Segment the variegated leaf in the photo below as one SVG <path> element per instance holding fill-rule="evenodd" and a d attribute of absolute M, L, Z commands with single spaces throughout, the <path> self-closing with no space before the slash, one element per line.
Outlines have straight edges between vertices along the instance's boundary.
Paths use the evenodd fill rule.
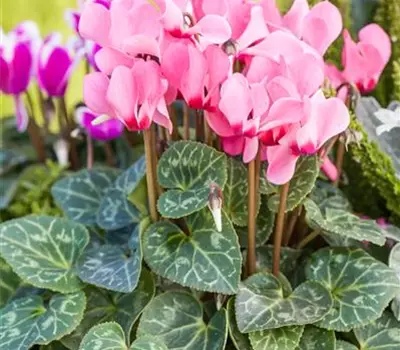
<path fill-rule="evenodd" d="M 296 350 L 303 332 L 304 326 L 289 326 L 285 327 L 260 331 L 252 332 L 249 335 L 253 350 Z"/>
<path fill-rule="evenodd" d="M 82 253 L 89 241 L 89 235 L 84 226 L 66 219 L 46 216 L 29 216 L 8 221 L 0 225 L 0 254 L 21 278 L 34 286 L 64 293 L 75 292 L 83 287 L 77 275 L 74 265 Z"/>
<path fill-rule="evenodd" d="M 178 218 L 183 217 L 200 210 L 206 206 L 209 199 L 210 185 L 216 185 L 222 189 L 227 181 L 226 160 L 226 156 L 212 148 L 204 144 L 190 141 L 181 141 L 173 144 L 162 156 L 158 164 L 158 178 L 159 184 L 169 190 L 160 196 L 158 203 L 158 208 L 163 217 L 174 218 Z"/>
<path fill-rule="evenodd" d="M 228 322 L 229 334 L 231 339 L 237 350 L 252 350 L 252 348 L 247 334 L 241 333 L 238 328 L 235 314 L 234 297 L 232 297 L 228 300 L 227 307 Z"/>
<path fill-rule="evenodd" d="M 120 174 L 120 170 L 109 168 L 96 168 L 91 170 L 82 170 L 74 174 L 57 181 L 52 188 L 52 194 L 56 202 L 63 210 L 68 217 L 77 222 L 87 225 L 92 225 L 96 224 L 96 218 L 100 203 L 105 193 L 108 189 L 115 181 Z"/>
<path fill-rule="evenodd" d="M 89 332 L 85 336 L 82 341 L 79 347 L 79 350 L 92 350 L 96 349 L 109 350 L 128 350 L 128 346 L 126 344 L 125 335 L 123 330 L 119 324 L 114 322 L 109 322 L 105 323 L 99 324 L 91 328 Z"/>
<path fill-rule="evenodd" d="M 150 336 L 157 337 L 164 342 L 169 350 L 181 350 L 204 349 L 223 350 L 225 346 L 228 330 L 226 316 L 226 311 L 222 309 L 215 313 L 207 325 L 204 321 L 202 304 L 195 297 L 190 294 L 177 292 L 168 292 L 155 297 L 145 309 L 141 318 L 137 332 L 138 337 L 145 336 Z"/>
<path fill-rule="evenodd" d="M 389 267 L 393 269 L 399 279 L 400 279 L 400 243 L 397 243 L 392 249 L 389 256 Z M 395 298 L 392 302 L 391 307 L 393 313 L 398 320 L 400 320 L 400 289 L 399 291 Z"/>
<path fill-rule="evenodd" d="M 370 220 L 362 219 L 355 215 L 349 212 L 344 210 L 327 207 L 324 214 L 321 211 L 313 201 L 307 199 L 304 204 L 305 208 L 307 212 L 306 219 L 309 225 L 314 229 L 320 229 L 329 236 L 337 236 L 337 235 L 354 240 L 363 241 L 368 241 L 380 246 L 384 245 L 386 239 L 381 229 L 374 220 Z"/>
<path fill-rule="evenodd" d="M 304 330 L 299 345 L 296 349 L 297 350 L 336 350 L 336 342 L 335 333 L 336 332 L 318 328 L 311 325 L 307 325 Z"/>
<path fill-rule="evenodd" d="M 86 300 L 84 292 L 80 291 L 72 294 L 52 296 L 48 304 L 45 304 L 41 296 L 35 296 L 18 299 L 10 303 L 4 308 L 0 310 L 0 348 L 3 350 L 26 350 L 35 344 L 46 344 L 58 339 L 74 330 L 81 321 L 86 304 Z"/>
<path fill-rule="evenodd" d="M 17 274 L 13 271 L 10 265 L 5 262 L 1 257 L 0 260 L 0 307 L 3 307 L 10 299 L 15 293 L 17 289 L 21 283 L 21 281 Z"/>
<path fill-rule="evenodd" d="M 243 282 L 240 287 L 235 302 L 236 317 L 239 329 L 243 333 L 279 328 L 287 326 L 302 325 L 313 323 L 319 320 L 328 313 L 332 305 L 332 299 L 328 290 L 320 283 L 312 281 L 306 281 L 298 287 L 289 295 L 286 294 L 281 282 L 270 273 L 258 273 L 253 275 Z"/>
<path fill-rule="evenodd" d="M 383 311 L 389 303 L 399 292 L 400 283 L 395 273 L 389 267 L 373 258 L 361 249 L 339 248 L 324 248 L 313 254 L 306 270 L 307 278 L 324 284 L 331 292 L 334 302 L 333 309 L 317 323 L 317 327 L 338 331 L 349 331 L 354 328 L 362 326 L 380 317 Z"/>
<path fill-rule="evenodd" d="M 186 221 L 190 235 L 186 235 L 179 227 L 172 223 L 167 221 L 158 222 L 150 226 L 143 236 L 143 247 L 144 259 L 154 272 L 184 286 L 204 291 L 215 292 L 226 294 L 234 294 L 237 290 L 241 272 L 241 255 L 237 236 L 229 219 L 224 214 L 222 221 L 222 231 L 218 232 L 208 208 L 203 210 L 189 216 Z"/>

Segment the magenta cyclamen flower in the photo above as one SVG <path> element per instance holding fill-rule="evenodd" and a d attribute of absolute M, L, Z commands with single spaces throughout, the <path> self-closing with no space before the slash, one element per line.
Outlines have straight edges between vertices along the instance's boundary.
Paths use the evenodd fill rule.
<path fill-rule="evenodd" d="M 47 95 L 53 97 L 62 97 L 65 93 L 70 77 L 80 60 L 83 54 L 83 49 L 74 55 L 76 57 L 72 57 L 67 48 L 61 45 L 61 36 L 58 32 L 47 37 L 39 51 L 38 72 L 38 81 L 41 89 L 46 92 Z"/>
<path fill-rule="evenodd" d="M 28 122 L 28 115 L 21 95 L 27 90 L 31 79 L 34 73 L 34 67 L 36 59 L 36 54 L 38 43 L 40 40 L 39 32 L 35 23 L 31 22 L 23 22 L 7 35 L 1 32 L 2 41 L 0 44 L 0 90 L 4 93 L 14 96 L 16 119 L 17 118 L 17 129 L 22 132 L 26 129 Z"/>
<path fill-rule="evenodd" d="M 84 128 L 85 132 L 89 135 L 94 139 L 100 141 L 109 141 L 120 137 L 124 130 L 124 126 L 119 120 L 115 119 L 109 119 L 102 123 L 97 125 L 93 125 L 93 121 L 100 117 L 99 115 L 92 112 L 89 108 L 85 107 L 81 107 L 76 110 L 76 119 L 79 124 Z"/>

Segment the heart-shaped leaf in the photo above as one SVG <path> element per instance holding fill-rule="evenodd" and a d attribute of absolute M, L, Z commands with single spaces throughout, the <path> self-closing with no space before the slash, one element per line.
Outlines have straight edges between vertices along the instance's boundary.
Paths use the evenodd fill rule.
<path fill-rule="evenodd" d="M 240 226 L 246 226 L 248 222 L 248 173 L 247 169 L 242 162 L 240 162 L 232 158 L 228 158 L 227 166 L 228 172 L 227 170 L 228 177 L 223 192 L 223 208 L 224 210 L 235 225 Z M 260 197 L 258 193 L 257 203 L 260 204 Z"/>
<path fill-rule="evenodd" d="M 129 342 L 130 340 L 131 330 L 144 308 L 154 296 L 155 292 L 155 282 L 151 273 L 147 269 L 142 269 L 142 273 L 137 287 L 132 293 L 124 294 L 111 292 L 93 287 L 89 287 L 85 289 L 87 297 L 87 305 L 83 319 L 79 326 L 70 334 L 61 339 L 63 344 L 72 350 L 77 350 L 83 337 L 94 324 L 112 321 L 117 322 L 123 329 Z"/>
<path fill-rule="evenodd" d="M 350 211 L 352 210 L 352 206 L 341 190 L 332 184 L 321 181 L 317 181 L 315 186 L 310 194 L 309 198 L 317 204 L 319 208 L 323 211 L 327 208 L 342 209 L 340 210 Z"/>
<path fill-rule="evenodd" d="M 75 329 L 80 322 L 82 318 L 86 304 L 86 299 L 84 293 L 80 291 L 72 294 L 52 296 L 47 306 L 40 296 L 35 296 L 18 299 L 10 303 L 4 308 L 0 310 L 0 348 L 3 350 L 26 350 L 35 344 L 47 344 L 54 340 L 60 339 L 64 335 L 69 333 Z"/>
<path fill-rule="evenodd" d="M 395 272 L 398 278 L 400 279 L 400 243 L 397 243 L 392 249 L 389 256 L 389 267 L 393 269 Z M 393 313 L 398 320 L 400 320 L 400 290 L 392 302 L 391 307 Z"/>
<path fill-rule="evenodd" d="M 21 283 L 21 281 L 17 274 L 15 274 L 11 267 L 4 260 L 0 258 L 0 274 L 1 278 L 0 283 L 0 307 L 3 307 L 10 299 L 15 293 L 17 289 Z"/>
<path fill-rule="evenodd" d="M 190 235 L 186 235 L 178 226 L 167 221 L 158 222 L 150 226 L 143 236 L 143 247 L 144 259 L 154 272 L 182 285 L 199 290 L 227 294 L 234 294 L 237 290 L 241 272 L 241 255 L 237 236 L 229 220 L 224 213 L 222 220 L 222 232 L 217 231 L 209 209 L 204 209 L 186 218 Z"/>
<path fill-rule="evenodd" d="M 253 348 L 253 350 L 295 350 L 299 343 L 303 332 L 304 326 L 289 326 L 275 329 L 271 329 L 249 333 L 249 337 Z"/>
<path fill-rule="evenodd" d="M 115 182 L 105 193 L 101 201 L 97 214 L 97 224 L 105 230 L 117 230 L 139 221 L 140 217 L 140 211 L 128 200 L 128 196 L 135 190 L 145 175 L 146 169 L 145 159 L 143 156 L 135 163 L 118 177 Z"/>
<path fill-rule="evenodd" d="M 226 162 L 226 156 L 222 153 L 204 144 L 190 141 L 181 141 L 173 144 L 162 156 L 158 164 L 158 180 L 161 186 L 169 190 L 161 195 L 158 202 L 158 207 L 159 211 L 163 217 L 176 218 L 184 217 L 205 207 L 208 202 L 210 190 L 210 185 L 214 184 L 218 186 L 222 189 L 227 179 Z"/>
<path fill-rule="evenodd" d="M 376 260 L 361 249 L 339 248 L 326 248 L 320 250 L 312 255 L 310 263 L 306 267 L 306 277 L 324 284 L 331 292 L 334 302 L 333 309 L 318 322 L 318 327 L 340 331 L 349 331 L 354 328 L 362 326 L 380 317 L 383 311 L 391 300 L 398 294 L 400 286 L 399 280 L 393 270 L 384 264 Z"/>
<path fill-rule="evenodd" d="M 233 297 L 228 300 L 227 307 L 228 322 L 229 334 L 231 339 L 237 350 L 252 350 L 252 348 L 247 334 L 241 333 L 238 328 L 235 314 L 234 297 Z"/>
<path fill-rule="evenodd" d="M 312 201 L 307 199 L 304 204 L 307 212 L 306 219 L 309 225 L 314 229 L 321 229 L 325 233 L 334 236 L 338 235 L 360 241 L 368 241 L 380 246 L 384 245 L 386 240 L 380 228 L 374 220 L 370 220 L 362 219 L 355 215 L 347 211 L 328 207 L 325 210 L 325 215 L 323 215 L 317 205 Z"/>
<path fill-rule="evenodd" d="M 125 339 L 125 335 L 123 330 L 119 324 L 114 322 L 108 322 L 93 326 L 90 330 L 85 336 L 82 341 L 78 350 L 108 349 L 106 350 L 128 350 Z"/>
<path fill-rule="evenodd" d="M 317 156 L 306 156 L 308 157 L 303 157 L 298 161 L 295 174 L 290 181 L 287 202 L 286 212 L 291 211 L 301 204 L 313 188 L 319 173 L 320 162 Z M 274 194 L 269 198 L 268 205 L 270 209 L 275 212 L 278 212 L 280 199 L 279 186 L 275 186 Z"/>
<path fill-rule="evenodd" d="M 142 262 L 142 254 L 139 230 L 134 230 L 129 240 L 129 247 L 126 251 L 120 246 L 107 244 L 98 248 L 93 248 L 87 251 L 82 257 L 78 266 L 78 276 L 85 282 L 117 292 L 127 293 L 131 292 L 136 288 L 140 274 Z"/>
<path fill-rule="evenodd" d="M 82 288 L 82 284 L 76 274 L 74 265 L 88 243 L 89 235 L 84 226 L 65 219 L 46 216 L 28 216 L 23 218 L 8 221 L 0 225 L 0 254 L 21 278 L 34 286 L 64 293 L 74 292 Z"/>
<path fill-rule="evenodd" d="M 275 213 L 269 210 L 267 203 L 267 200 L 263 197 L 261 201 L 261 206 L 258 213 L 256 224 L 256 246 L 262 246 L 269 238 L 272 232 L 274 227 L 275 217 Z M 241 247 L 247 248 L 247 237 L 248 231 L 247 227 L 237 227 L 236 230 L 238 234 Z"/>
<path fill-rule="evenodd" d="M 135 340 L 133 344 L 131 344 L 130 350 L 168 350 L 167 346 L 160 340 L 154 337 L 146 336 L 139 338 Z"/>
<path fill-rule="evenodd" d="M 400 349 L 400 323 L 396 321 L 389 318 L 384 314 L 382 318 L 381 318 L 376 321 L 366 325 L 366 326 L 354 329 L 354 333 L 357 340 L 359 344 L 359 348 L 365 350 L 378 350 L 382 349 L 389 350 L 396 350 Z"/>
<path fill-rule="evenodd" d="M 227 328 L 226 311 L 223 309 L 214 314 L 208 324 L 205 324 L 203 318 L 203 308 L 199 301 L 193 296 L 187 293 L 173 292 L 168 292 L 154 298 L 145 309 L 141 318 L 137 332 L 138 337 L 147 335 L 157 337 L 164 342 L 169 350 L 213 349 L 218 350 L 223 350 L 227 339 L 228 330 Z"/>
<path fill-rule="evenodd" d="M 83 170 L 57 181 L 53 186 L 51 191 L 54 198 L 57 203 L 63 210 L 66 215 L 73 220 L 86 225 L 92 225 L 96 224 L 96 218 L 100 203 L 106 191 L 115 181 L 120 174 L 119 170 L 111 168 L 98 168 L 90 170 Z"/>
<path fill-rule="evenodd" d="M 322 329 L 309 325 L 307 325 L 304 330 L 298 348 L 295 350 L 336 350 L 336 343 L 335 332 Z"/>
<path fill-rule="evenodd" d="M 336 350 L 359 350 L 356 346 L 348 342 L 341 340 L 337 340 L 336 343 Z"/>
<path fill-rule="evenodd" d="M 306 281 L 294 290 L 289 296 L 285 295 L 281 282 L 270 273 L 257 273 L 241 283 L 235 302 L 236 316 L 239 330 L 244 333 L 284 327 L 284 326 L 303 325 L 316 322 L 326 315 L 329 311 L 332 305 L 332 299 L 328 290 L 320 283 L 312 281 Z"/>

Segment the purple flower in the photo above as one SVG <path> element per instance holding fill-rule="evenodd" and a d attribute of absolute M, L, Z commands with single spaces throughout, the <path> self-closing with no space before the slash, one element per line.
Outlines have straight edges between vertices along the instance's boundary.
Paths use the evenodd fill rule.
<path fill-rule="evenodd" d="M 0 91 L 6 94 L 14 96 L 15 110 L 17 121 L 17 129 L 21 132 L 26 129 L 28 122 L 28 116 L 21 94 L 27 90 L 32 76 L 33 76 L 36 59 L 37 48 L 40 38 L 38 28 L 34 22 L 23 22 L 7 35 L 1 32 L 2 41 L 0 44 Z"/>
<path fill-rule="evenodd" d="M 69 79 L 72 73 L 76 67 L 83 54 L 83 50 L 80 50 L 76 53 L 74 59 L 70 54 L 66 47 L 61 45 L 61 35 L 58 33 L 54 33 L 47 37 L 39 51 L 38 74 L 38 78 L 39 86 L 51 97 L 61 97 L 65 94 Z"/>
<path fill-rule="evenodd" d="M 96 140 L 103 141 L 107 141 L 115 139 L 119 137 L 122 133 L 124 129 L 124 125 L 117 119 L 113 118 L 101 123 L 102 124 L 94 125 L 91 123 L 100 116 L 90 111 L 90 109 L 86 107 L 79 107 L 76 111 L 76 118 L 78 123 L 85 129 L 86 133 Z"/>

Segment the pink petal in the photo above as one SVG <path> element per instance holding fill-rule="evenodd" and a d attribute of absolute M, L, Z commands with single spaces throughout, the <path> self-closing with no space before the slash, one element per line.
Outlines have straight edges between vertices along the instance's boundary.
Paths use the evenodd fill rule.
<path fill-rule="evenodd" d="M 282 75 L 282 67 L 280 63 L 272 60 L 271 58 L 264 57 L 258 56 L 252 57 L 252 59 L 247 71 L 246 76 L 250 84 L 251 83 L 260 82 L 267 77 L 269 81 L 278 75 Z"/>
<path fill-rule="evenodd" d="M 210 14 L 203 17 L 197 24 L 185 31 L 189 34 L 199 34 L 208 42 L 216 44 L 221 44 L 225 42 L 231 38 L 231 29 L 228 22 L 221 16 L 215 15 Z"/>
<path fill-rule="evenodd" d="M 244 163 L 248 163 L 256 158 L 258 151 L 259 145 L 259 141 L 257 137 L 250 138 L 246 137 L 245 140 L 244 150 L 243 155 L 243 161 Z"/>
<path fill-rule="evenodd" d="M 110 9 L 111 25 L 109 31 L 109 38 L 112 46 L 118 49 L 122 49 L 123 41 L 130 36 L 135 34 L 135 27 L 134 18 L 132 17 L 130 12 L 132 4 L 128 2 L 124 1 L 113 1 L 112 5 Z"/>
<path fill-rule="evenodd" d="M 325 158 L 321 167 L 321 169 L 332 182 L 336 181 L 338 177 L 338 171 L 336 167 L 333 163 L 329 158 L 330 157 L 325 157 Z"/>
<path fill-rule="evenodd" d="M 325 75 L 329 80 L 332 86 L 336 89 L 345 82 L 342 72 L 340 72 L 336 66 L 332 64 L 326 64 L 325 67 Z"/>
<path fill-rule="evenodd" d="M 304 105 L 303 101 L 297 99 L 291 98 L 281 98 L 272 105 L 269 112 L 268 117 L 263 121 L 263 125 L 260 127 L 263 131 L 287 124 L 292 124 L 300 122 L 304 117 Z"/>
<path fill-rule="evenodd" d="M 100 71 L 108 75 L 110 75 L 117 66 L 125 66 L 129 68 L 133 66 L 133 60 L 120 51 L 109 47 L 105 47 L 100 49 L 95 56 L 95 62 Z"/>
<path fill-rule="evenodd" d="M 235 73 L 223 83 L 221 90 L 221 99 L 219 104 L 219 108 L 228 120 L 235 132 L 241 133 L 243 124 L 247 119 L 252 109 L 251 96 L 247 80 L 241 73 Z"/>
<path fill-rule="evenodd" d="M 234 136 L 234 133 L 229 123 L 226 118 L 221 112 L 221 111 L 217 109 L 214 111 L 205 111 L 205 117 L 209 126 L 218 136 L 225 137 L 229 137 Z"/>
<path fill-rule="evenodd" d="M 25 106 L 24 101 L 21 95 L 20 96 L 19 94 L 14 96 L 14 101 L 16 120 L 17 130 L 20 132 L 24 132 L 27 128 L 29 121 L 29 116 Z"/>
<path fill-rule="evenodd" d="M 260 5 L 263 9 L 265 21 L 270 27 L 273 26 L 282 26 L 282 18 L 279 9 L 276 4 L 276 0 L 265 0 L 261 1 Z"/>
<path fill-rule="evenodd" d="M 82 36 L 86 39 L 91 40 L 96 42 L 102 46 L 109 46 L 109 41 L 108 37 L 111 25 L 111 21 L 110 12 L 102 5 L 90 2 L 87 2 L 84 7 L 79 23 L 79 31 Z"/>
<path fill-rule="evenodd" d="M 376 47 L 380 54 L 385 65 L 387 64 L 391 55 L 391 43 L 390 39 L 388 35 L 379 25 L 375 24 L 369 24 L 360 30 L 359 34 L 359 38 L 361 42 L 372 45 L 372 46 Z"/>
<path fill-rule="evenodd" d="M 94 112 L 98 114 L 104 114 L 113 115 L 111 106 L 109 104 L 106 98 L 107 94 L 107 90 L 110 82 L 108 77 L 104 74 L 99 72 L 95 72 L 85 76 L 84 79 L 84 85 L 83 92 L 85 104 Z"/>
<path fill-rule="evenodd" d="M 309 8 L 307 0 L 295 0 L 292 6 L 283 19 L 283 25 L 287 28 L 299 38 L 301 38 L 303 29 L 303 25 L 304 19 L 309 12 Z"/>
<path fill-rule="evenodd" d="M 297 89 L 293 81 L 283 76 L 277 76 L 270 81 L 267 86 L 268 92 L 273 103 L 283 98 L 287 98 L 291 97 L 296 98 L 300 98 L 299 93 L 298 95 Z"/>
<path fill-rule="evenodd" d="M 146 54 L 151 55 L 155 57 L 160 57 L 160 50 L 158 42 L 153 38 L 145 35 L 139 34 L 141 35 L 135 35 L 128 38 L 123 41 L 123 51 L 132 57 L 135 57 L 140 54 Z"/>
<path fill-rule="evenodd" d="M 138 92 L 133 75 L 130 69 L 119 65 L 113 72 L 107 92 L 107 100 L 113 107 L 117 113 L 118 118 L 131 130 L 137 129 L 137 114 Z"/>
<path fill-rule="evenodd" d="M 165 99 L 161 98 L 159 102 L 156 110 L 153 117 L 153 121 L 159 125 L 167 129 L 171 135 L 173 129 L 173 125 L 170 119 L 170 118 L 166 104 Z"/>
<path fill-rule="evenodd" d="M 175 4 L 173 0 L 164 0 L 164 10 L 162 20 L 165 30 L 169 31 L 172 35 L 178 37 L 182 35 L 182 31 L 184 23 L 183 15 L 181 9 Z"/>
<path fill-rule="evenodd" d="M 233 137 L 221 138 L 223 150 L 228 154 L 232 156 L 234 156 L 241 155 L 243 151 L 245 143 L 245 137 L 241 136 L 235 136 Z"/>
<path fill-rule="evenodd" d="M 189 57 L 187 45 L 181 42 L 173 43 L 168 46 L 162 55 L 162 60 L 161 65 L 163 73 L 168 80 L 171 85 L 178 89 L 180 89 L 183 76 L 189 69 L 190 62 L 189 61 Z"/>
<path fill-rule="evenodd" d="M 303 40 L 309 44 L 314 48 L 322 55 L 323 55 L 331 44 L 338 38 L 343 28 L 342 17 L 339 10 L 334 5 L 328 1 L 324 1 L 314 6 L 304 20 L 303 35 Z"/>
<path fill-rule="evenodd" d="M 296 163 L 299 157 L 293 154 L 288 146 L 289 145 L 280 145 L 276 146 L 272 146 L 267 148 L 268 166 L 266 175 L 269 182 L 278 185 L 282 185 L 290 181 L 293 176 L 295 172 Z"/>
<path fill-rule="evenodd" d="M 265 84 L 265 82 L 261 82 L 259 83 L 255 83 L 250 85 L 250 91 L 253 108 L 253 115 L 256 117 L 261 117 L 267 112 L 270 105 L 270 102 L 267 90 Z"/>
<path fill-rule="evenodd" d="M 242 34 L 237 40 L 237 43 L 239 47 L 239 50 L 249 47 L 251 44 L 255 43 L 261 39 L 265 38 L 269 33 L 267 26 L 266 26 L 263 14 L 263 9 L 259 6 L 254 6 L 251 11 L 251 17 L 249 22 L 245 30 Z"/>

